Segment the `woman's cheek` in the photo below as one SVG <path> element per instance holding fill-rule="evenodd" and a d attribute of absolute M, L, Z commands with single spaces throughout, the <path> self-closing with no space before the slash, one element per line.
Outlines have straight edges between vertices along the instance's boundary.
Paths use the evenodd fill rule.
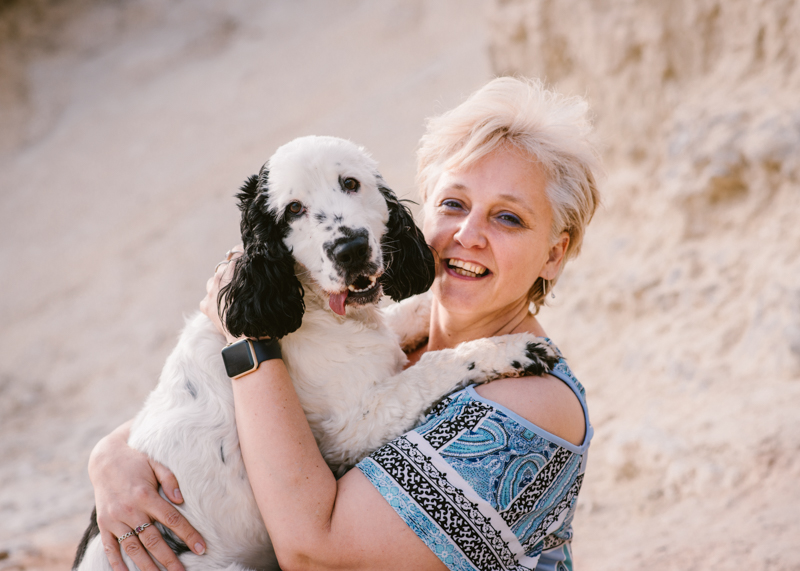
<path fill-rule="evenodd" d="M 446 240 L 454 234 L 456 229 L 456 225 L 454 217 L 444 215 L 432 207 L 425 208 L 425 216 L 423 222 L 423 233 L 428 244 L 438 251 L 446 246 Z"/>

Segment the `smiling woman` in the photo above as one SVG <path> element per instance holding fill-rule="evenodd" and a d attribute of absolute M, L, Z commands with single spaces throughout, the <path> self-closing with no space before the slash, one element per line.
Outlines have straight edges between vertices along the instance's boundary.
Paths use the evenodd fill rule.
<path fill-rule="evenodd" d="M 489 167 L 513 166 L 517 172 L 504 178 L 488 177 L 488 182 L 495 185 L 496 198 L 509 202 L 509 213 L 500 212 L 498 217 L 511 227 L 530 228 L 533 223 L 548 230 L 550 246 L 567 238 L 563 253 L 565 261 L 580 253 L 584 232 L 599 202 L 596 180 L 601 168 L 593 140 L 587 102 L 579 97 L 567 97 L 546 89 L 537 81 L 526 82 L 510 78 L 498 78 L 474 94 L 463 104 L 447 113 L 429 120 L 427 132 L 419 143 L 417 180 L 421 196 L 427 207 L 430 193 L 443 190 L 441 178 L 450 179 L 474 175 L 474 165 L 496 150 L 505 157 L 506 165 L 494 164 Z M 539 276 L 529 291 L 529 299 L 538 308 L 564 268 L 561 263 L 553 276 Z M 484 192 L 486 181 L 474 180 L 472 191 Z M 462 188 L 463 180 L 449 180 L 444 185 Z M 528 215 L 527 221 L 520 216 L 520 209 Z"/>
<path fill-rule="evenodd" d="M 572 522 L 592 436 L 584 390 L 562 358 L 548 374 L 501 379 L 455 392 L 434 406 L 420 426 L 382 446 L 337 480 L 323 460 L 284 362 L 275 358 L 233 381 L 236 423 L 248 478 L 282 569 L 345 569 L 572 570 Z M 413 320 L 403 312 L 430 315 L 425 328 L 412 336 L 416 343 L 405 350 L 411 367 L 426 353 L 459 346 L 463 342 L 521 333 L 547 337 L 535 316 L 568 259 L 576 254 L 599 199 L 595 181 L 600 164 L 592 144 L 586 102 L 546 90 L 539 82 L 500 77 L 491 82 L 454 110 L 430 121 L 419 150 L 419 182 L 423 205 L 425 238 L 438 257 L 431 296 L 407 301 L 391 309 L 395 325 Z M 99 526 L 128 527 L 115 513 L 132 520 L 163 519 L 170 507 L 158 494 L 156 480 L 177 504 L 175 477 L 162 466 L 151 466 L 127 447 L 125 425 L 97 445 L 89 468 L 96 491 Z M 225 334 L 215 302 L 229 267 L 222 266 L 208 285 L 208 296 L 200 306 Z M 181 566 L 152 527 L 146 548 L 170 570 Z M 204 549 L 197 532 L 181 517 L 165 524 L 198 553 Z M 118 569 L 123 564 L 114 541 L 109 541 L 107 555 Z M 329 305 L 331 312 L 346 312 L 347 291 Z M 137 550 L 137 563 L 154 568 L 143 550 Z M 344 181 L 340 184 L 342 192 L 358 192 Z M 316 216 L 308 216 L 308 224 L 325 222 Z M 116 466 L 128 466 L 134 476 L 121 472 Z M 370 285 L 353 282 L 356 290 Z"/>

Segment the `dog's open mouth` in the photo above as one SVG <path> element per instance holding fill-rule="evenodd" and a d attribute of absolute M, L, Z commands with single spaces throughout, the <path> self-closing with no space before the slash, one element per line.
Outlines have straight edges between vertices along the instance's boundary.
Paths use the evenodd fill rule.
<path fill-rule="evenodd" d="M 374 275 L 359 275 L 345 291 L 330 294 L 329 299 L 329 305 L 332 310 L 339 315 L 345 315 L 345 305 L 349 304 L 364 305 L 377 302 L 381 291 L 381 287 L 378 281 L 379 274 Z"/>

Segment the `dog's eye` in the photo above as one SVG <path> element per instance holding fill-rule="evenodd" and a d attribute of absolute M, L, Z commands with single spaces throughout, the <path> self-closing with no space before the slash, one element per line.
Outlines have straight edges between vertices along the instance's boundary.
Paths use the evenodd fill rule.
<path fill-rule="evenodd" d="M 350 193 L 357 192 L 360 186 L 359 181 L 351 177 L 346 177 L 348 178 L 340 179 L 340 184 L 343 191 Z"/>
<path fill-rule="evenodd" d="M 287 207 L 287 213 L 292 214 L 290 215 L 296 216 L 300 215 L 304 211 L 304 207 L 302 203 L 298 201 L 292 201 Z"/>

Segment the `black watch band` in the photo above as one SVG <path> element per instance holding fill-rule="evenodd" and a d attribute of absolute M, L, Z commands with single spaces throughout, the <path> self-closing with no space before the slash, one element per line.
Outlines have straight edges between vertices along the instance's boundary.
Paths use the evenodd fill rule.
<path fill-rule="evenodd" d="M 222 357 L 228 376 L 234 379 L 238 378 L 258 369 L 260 363 L 269 360 L 282 358 L 280 346 L 276 339 L 265 340 L 245 339 L 222 348 Z"/>

